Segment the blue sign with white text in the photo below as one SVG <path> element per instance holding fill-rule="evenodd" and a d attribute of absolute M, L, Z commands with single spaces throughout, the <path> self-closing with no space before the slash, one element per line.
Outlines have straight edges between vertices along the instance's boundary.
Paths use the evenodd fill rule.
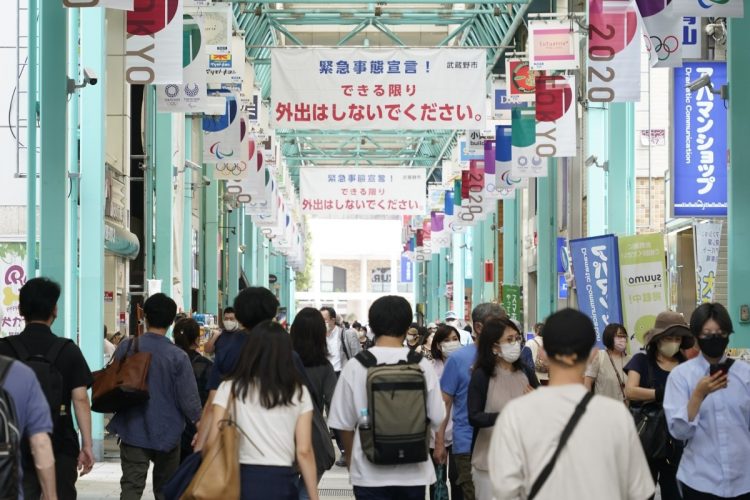
<path fill-rule="evenodd" d="M 528 104 L 520 100 L 518 96 L 514 96 L 508 97 L 506 89 L 499 89 L 495 88 L 494 91 L 494 104 L 493 108 L 496 110 L 510 110 L 514 107 L 520 106 L 524 107 Z"/>
<path fill-rule="evenodd" d="M 606 326 L 611 323 L 622 323 L 621 300 L 619 278 L 619 266 L 617 238 L 613 234 L 573 240 L 569 242 L 578 302 L 578 308 L 592 320 L 597 336 L 597 344 L 602 347 L 602 335 Z"/>
<path fill-rule="evenodd" d="M 400 276 L 400 283 L 412 283 L 414 278 L 413 273 L 413 263 L 407 256 L 401 255 Z"/>
<path fill-rule="evenodd" d="M 709 76 L 715 90 L 727 83 L 726 62 L 689 62 L 685 61 L 682 67 L 674 68 L 674 81 L 673 122 L 674 130 L 673 195 L 675 217 L 706 217 L 727 215 L 727 112 L 724 101 L 705 86 L 693 92 L 685 86 L 705 75 Z"/>

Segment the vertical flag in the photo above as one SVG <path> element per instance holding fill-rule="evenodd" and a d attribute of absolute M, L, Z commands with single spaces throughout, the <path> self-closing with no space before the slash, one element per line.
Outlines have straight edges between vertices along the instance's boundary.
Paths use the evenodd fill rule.
<path fill-rule="evenodd" d="M 552 157 L 572 157 L 576 156 L 577 137 L 576 132 L 576 92 L 574 76 L 539 76 L 536 81 L 537 86 L 536 95 L 536 152 L 541 158 Z"/>
<path fill-rule="evenodd" d="M 182 83 L 182 76 L 183 9 L 182 0 L 163 0 L 158 2 L 150 0 L 136 0 L 132 11 L 127 11 L 125 73 L 126 81 L 131 84 L 165 84 Z"/>
<path fill-rule="evenodd" d="M 212 90 L 210 94 L 224 98 L 225 102 L 224 114 L 218 115 L 204 115 L 202 122 L 204 135 L 204 144 L 203 159 L 204 163 L 212 163 L 241 160 L 241 132 L 238 95 L 226 90 Z"/>
<path fill-rule="evenodd" d="M 496 186 L 501 192 L 501 198 L 507 198 L 512 190 L 528 187 L 528 177 L 513 176 L 512 171 L 512 126 L 502 125 L 496 127 L 496 146 L 495 150 L 496 168 Z"/>
<path fill-rule="evenodd" d="M 535 107 L 528 107 L 524 108 L 514 108 L 512 111 L 512 171 L 513 175 L 523 177 L 547 177 L 547 162 L 543 161 L 537 154 L 536 149 L 536 111 Z"/>
<path fill-rule="evenodd" d="M 674 8 L 674 2 L 670 0 L 636 0 L 637 7 L 644 27 L 643 39 L 649 52 L 649 61 L 652 67 L 673 67 L 682 65 L 682 40 L 683 21 L 682 16 L 676 14 Z"/>
<path fill-rule="evenodd" d="M 203 19 L 199 17 L 195 18 L 188 14 L 183 15 L 182 82 L 156 86 L 157 108 L 159 112 L 179 112 L 196 113 L 205 111 L 207 97 L 205 40 Z"/>

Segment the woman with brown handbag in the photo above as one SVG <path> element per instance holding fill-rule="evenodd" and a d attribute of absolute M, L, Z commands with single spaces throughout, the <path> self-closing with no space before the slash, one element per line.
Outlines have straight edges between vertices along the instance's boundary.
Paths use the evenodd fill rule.
<path fill-rule="evenodd" d="M 295 500 L 299 497 L 296 485 L 297 473 L 293 467 L 295 460 L 311 500 L 318 500 L 316 465 L 312 445 L 312 416 L 313 404 L 308 390 L 302 383 L 296 371 L 288 368 L 293 366 L 291 339 L 285 330 L 277 323 L 266 321 L 261 323 L 250 332 L 235 370 L 219 387 L 213 402 L 213 425 L 208 436 L 207 453 L 221 438 L 221 431 L 229 422 L 240 431 L 239 454 L 239 498 L 246 500 Z"/>

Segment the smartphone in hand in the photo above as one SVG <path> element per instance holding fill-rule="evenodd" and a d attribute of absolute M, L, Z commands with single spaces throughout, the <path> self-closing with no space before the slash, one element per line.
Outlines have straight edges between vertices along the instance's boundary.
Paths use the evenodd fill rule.
<path fill-rule="evenodd" d="M 716 372 L 720 371 L 725 375 L 727 374 L 732 363 L 731 362 L 725 361 L 724 363 L 712 364 L 710 366 L 710 375 L 713 376 Z"/>

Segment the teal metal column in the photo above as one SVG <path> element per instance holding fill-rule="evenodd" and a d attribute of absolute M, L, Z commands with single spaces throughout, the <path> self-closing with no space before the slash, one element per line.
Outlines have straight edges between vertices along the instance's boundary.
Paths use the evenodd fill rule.
<path fill-rule="evenodd" d="M 154 278 L 162 281 L 162 293 L 172 296 L 173 254 L 173 200 L 172 127 L 172 113 L 157 113 L 155 119 L 155 195 L 154 204 L 155 208 L 154 227 Z"/>
<path fill-rule="evenodd" d="M 181 279 L 183 290 L 183 302 L 182 307 L 185 312 L 191 312 L 192 292 L 192 212 L 193 192 L 192 179 L 194 172 L 183 165 L 178 165 L 179 169 L 185 169 L 183 175 L 184 192 L 183 199 L 183 211 L 182 215 L 183 221 L 182 244 L 182 270 Z M 189 116 L 185 116 L 185 139 L 184 147 L 186 159 L 193 159 L 192 136 L 193 118 Z"/>
<path fill-rule="evenodd" d="M 608 232 L 620 235 L 631 235 L 635 233 L 635 144 L 634 103 L 614 103 L 609 105 L 608 122 L 608 130 L 609 134 L 608 147 L 609 171 L 607 181 L 607 202 Z"/>
<path fill-rule="evenodd" d="M 728 214 L 728 308 L 732 318 L 735 332 L 731 337 L 730 346 L 746 348 L 750 347 L 750 323 L 740 323 L 740 308 L 744 305 L 750 305 L 750 292 L 747 285 L 750 281 L 750 226 L 747 222 L 747 215 L 750 211 L 750 198 L 747 194 L 747 189 L 750 184 L 750 171 L 744 163 L 746 158 L 750 157 L 750 124 L 747 119 L 747 114 L 750 109 L 750 95 L 743 90 L 750 84 L 750 66 L 747 61 L 747 48 L 750 44 L 750 19 L 747 15 L 743 18 L 733 18 L 729 20 L 728 31 L 729 35 L 727 56 L 728 64 L 728 79 L 730 83 L 728 146 L 732 165 L 728 170 L 728 189 L 729 193 Z"/>
<path fill-rule="evenodd" d="M 79 258 L 79 176 L 80 172 L 79 163 L 79 103 L 80 91 L 71 94 L 68 102 L 67 131 L 66 135 L 67 143 L 67 164 L 70 175 L 70 193 L 67 200 L 68 219 L 69 227 L 65 235 L 66 282 L 64 292 L 66 298 L 65 323 L 65 331 L 74 336 L 78 331 Z M 72 78 L 79 80 L 79 37 L 80 9 L 72 8 L 67 10 L 68 18 L 68 75 Z"/>
<path fill-rule="evenodd" d="M 202 301 L 201 305 L 204 313 L 218 314 L 219 310 L 218 297 L 218 253 L 219 219 L 218 197 L 219 189 L 218 183 L 214 179 L 214 168 L 210 165 L 204 165 L 204 174 L 211 180 L 210 185 L 203 187 L 203 225 L 201 261 L 202 261 L 201 278 Z"/>
<path fill-rule="evenodd" d="M 241 230 L 240 223 L 242 210 L 238 208 L 233 210 L 227 217 L 229 227 L 226 232 L 227 236 L 225 243 L 225 250 L 228 260 L 228 267 L 226 293 L 227 293 L 226 304 L 232 304 L 239 291 L 239 233 Z"/>
<path fill-rule="evenodd" d="M 81 122 L 81 143 L 80 224 L 85 230 L 85 238 L 81 238 L 80 249 L 80 291 L 81 317 L 85 318 L 80 333 L 82 352 L 93 371 L 103 365 L 102 327 L 104 323 L 104 258 L 105 150 L 106 138 L 104 134 L 106 117 L 105 99 L 106 89 L 106 62 L 105 9 L 92 8 L 81 10 L 81 65 L 93 69 L 100 78 L 96 86 L 88 86 L 81 91 L 81 116 L 86 118 Z M 103 416 L 99 413 L 92 413 L 92 428 L 93 448 L 98 461 L 103 457 Z"/>
<path fill-rule="evenodd" d="M 245 250 L 243 256 L 243 270 L 251 286 L 255 286 L 257 271 L 257 254 L 256 231 L 250 215 L 243 215 L 245 220 L 243 226 Z"/>
<path fill-rule="evenodd" d="M 439 316 L 439 277 L 440 269 L 439 254 L 432 255 L 432 259 L 426 263 L 427 277 L 427 301 L 426 316 L 429 321 L 434 321 Z"/>
<path fill-rule="evenodd" d="M 269 276 L 270 262 L 269 241 L 259 230 L 256 233 L 257 237 L 258 251 L 258 268 L 257 286 L 269 288 Z"/>
<path fill-rule="evenodd" d="M 62 289 L 66 290 L 65 235 L 67 229 L 66 200 L 68 184 L 66 164 L 66 126 L 67 82 L 66 54 L 67 38 L 66 33 L 67 21 L 62 2 L 44 1 L 39 5 L 40 31 L 40 142 L 41 147 L 40 164 L 41 181 L 39 201 L 41 214 L 40 233 L 40 274 L 59 283 Z M 66 297 L 63 293 L 58 302 L 58 312 L 56 333 L 71 338 L 74 332 L 65 331 L 66 322 L 64 318 Z"/>
<path fill-rule="evenodd" d="M 606 176 L 603 170 L 592 165 L 587 170 L 586 212 L 587 224 L 587 236 L 601 235 L 608 232 L 607 215 L 607 191 Z M 608 111 L 603 104 L 591 104 L 586 112 L 587 116 L 585 133 L 587 142 L 586 156 L 595 155 L 600 165 L 607 159 Z"/>
<path fill-rule="evenodd" d="M 520 285 L 519 276 L 519 264 L 520 260 L 519 249 L 519 201 L 517 197 L 513 199 L 503 201 L 503 284 L 516 285 Z"/>
<path fill-rule="evenodd" d="M 541 320 L 556 311 L 557 297 L 556 248 L 557 226 L 556 219 L 557 197 L 557 173 L 558 163 L 556 159 L 548 159 L 548 176 L 537 180 L 537 232 L 538 236 L 537 259 L 537 317 Z"/>
<path fill-rule="evenodd" d="M 439 294 L 437 319 L 440 321 L 444 320 L 447 309 L 447 299 L 445 294 L 446 288 L 446 284 L 449 278 L 449 267 L 447 257 L 448 252 L 446 248 L 442 248 L 439 254 L 432 258 L 439 259 L 440 264 L 439 268 L 438 285 L 438 292 Z"/>
<path fill-rule="evenodd" d="M 28 45 L 27 78 L 28 82 L 27 95 L 27 183 L 27 208 L 26 215 L 27 219 L 26 248 L 27 253 L 26 266 L 27 277 L 35 277 L 37 268 L 37 173 L 37 134 L 36 123 L 38 99 L 37 94 L 38 81 L 37 77 L 38 63 L 38 21 L 37 17 L 38 9 L 37 0 L 28 0 Z"/>
<path fill-rule="evenodd" d="M 452 259 L 453 271 L 452 275 L 453 283 L 453 301 L 452 310 L 459 318 L 463 318 L 465 287 L 465 275 L 464 271 L 465 257 L 464 253 L 465 249 L 465 235 L 461 233 L 454 233 L 452 236 Z"/>

